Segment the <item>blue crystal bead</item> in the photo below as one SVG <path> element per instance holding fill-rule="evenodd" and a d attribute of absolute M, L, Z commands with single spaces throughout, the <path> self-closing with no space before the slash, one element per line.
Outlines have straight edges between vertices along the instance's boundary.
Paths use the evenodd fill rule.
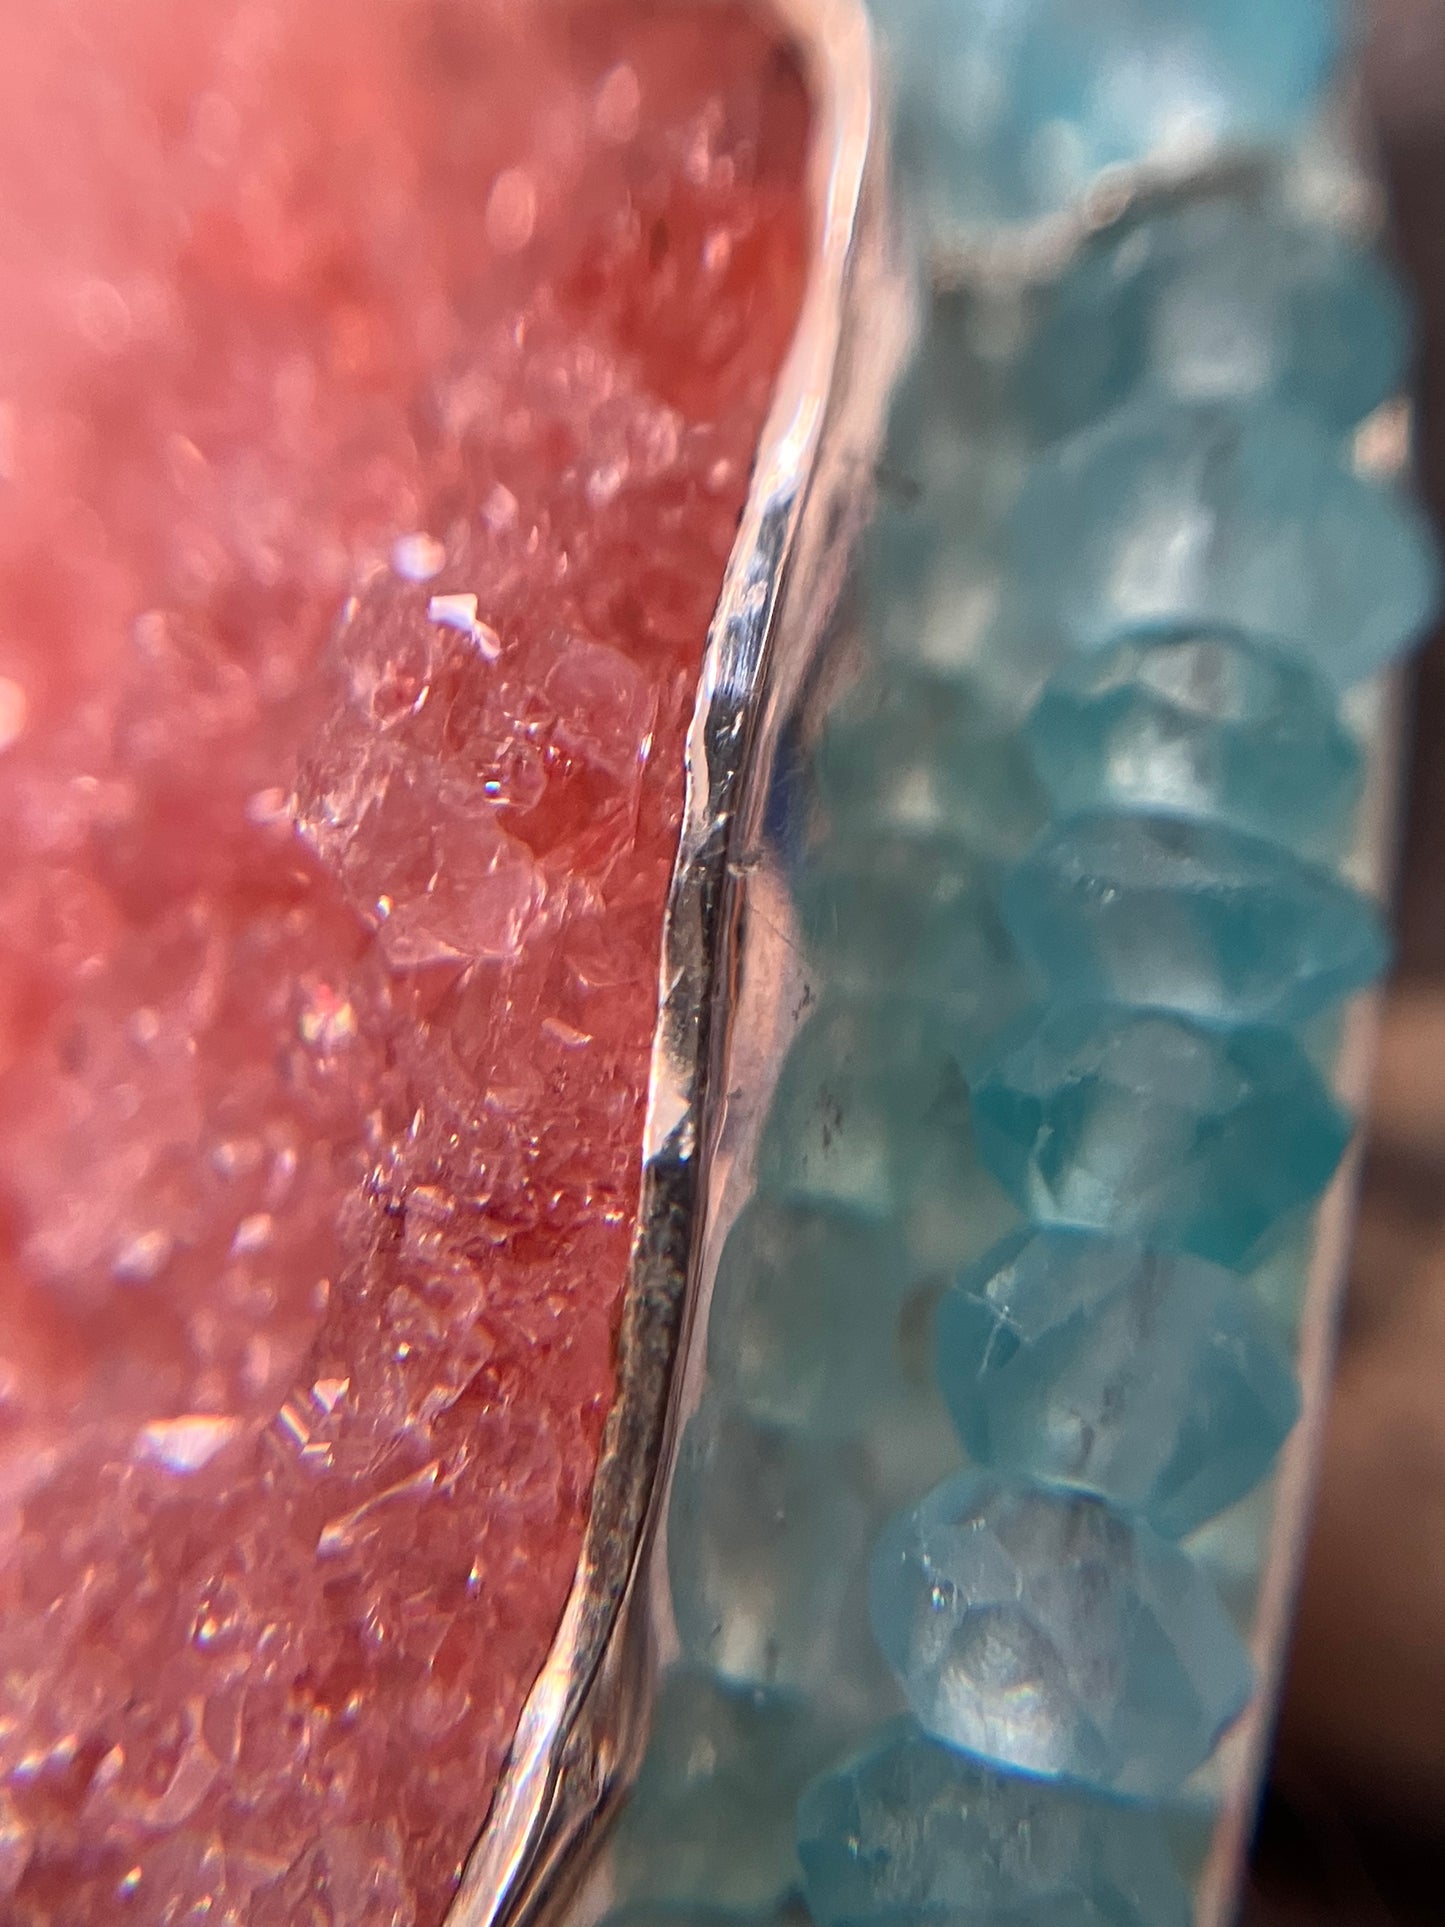
<path fill-rule="evenodd" d="M 920 1724 L 936 1738 L 1001 1766 L 1080 1782 L 1104 1791 L 1145 1798 L 1167 1795 L 1203 1762 L 1251 1694 L 1250 1666 L 1237 1634 L 1206 1578 L 1178 1548 L 1092 1496 L 968 1472 L 935 1489 L 916 1509 L 891 1522 L 875 1547 L 870 1596 L 874 1630 Z"/>
<path fill-rule="evenodd" d="M 1014 565 L 1037 599 L 1042 615 L 1082 648 L 1097 648 L 1147 624 L 1217 626 L 1270 635 L 1342 687 L 1370 675 L 1420 636 L 1437 602 L 1439 573 L 1433 541 L 1420 511 L 1389 487 L 1351 472 L 1331 435 L 1305 418 L 1269 407 L 1138 403 L 1062 443 L 1038 464 L 1014 507 Z"/>
<path fill-rule="evenodd" d="M 867 1505 L 841 1476 L 830 1444 L 757 1423 L 712 1397 L 689 1420 L 679 1449 L 668 1515 L 667 1555 L 675 1621 L 685 1656 L 735 1682 L 810 1690 L 827 1682 L 866 1535 Z"/>
<path fill-rule="evenodd" d="M 793 1811 L 800 1792 L 839 1744 L 838 1735 L 801 1696 L 732 1684 L 684 1667 L 670 1672 L 662 1683 L 654 1709 L 646 1759 L 614 1833 L 614 1885 L 619 1897 L 712 1907 L 742 1916 L 775 1906 L 797 1889 L 799 1876 L 794 1844 Z"/>
<path fill-rule="evenodd" d="M 997 872 L 950 839 L 915 835 L 883 835 L 854 829 L 835 835 L 808 859 L 795 887 L 795 901 L 811 959 L 832 988 L 864 997 L 885 988 L 894 1001 L 922 1003 L 947 1019 L 953 1036 L 981 1038 L 1024 1001 L 1023 977 L 998 912 Z"/>
<path fill-rule="evenodd" d="M 1020 855 L 1044 821 L 1047 809 L 1026 748 L 1012 722 L 992 714 L 975 692 L 959 681 L 900 669 L 886 676 L 869 676 L 832 711 L 814 761 L 817 788 L 835 834 L 843 836 L 883 832 L 958 844 L 989 856 Z"/>
<path fill-rule="evenodd" d="M 1351 428 L 1398 389 L 1406 374 L 1410 342 L 1408 314 L 1401 291 L 1377 255 L 1331 227 L 1301 221 L 1268 202 L 1249 204 L 1235 195 L 1209 195 L 1190 204 L 1124 221 L 1091 241 L 1046 299 L 1046 311 L 1018 370 L 1017 392 L 1037 429 L 1047 437 L 1070 433 L 1145 390 L 1185 400 L 1281 401 L 1338 433 Z"/>
<path fill-rule="evenodd" d="M 1006 1189 L 1035 1220 L 1095 1227 L 1234 1266 L 1245 1262 L 1278 1224 L 1318 1195 L 1338 1164 L 1350 1136 L 1349 1123 L 1296 1043 L 1284 1032 L 1254 1029 L 1222 1032 L 1179 1014 L 1088 1005 L 1052 1006 L 1009 1030 L 972 1069 L 971 1084 L 978 1151 Z"/>
<path fill-rule="evenodd" d="M 1190 1256 L 1154 1253 L 1134 1243 L 1071 1228 L 1045 1227 L 1018 1232 L 964 1273 L 942 1300 L 937 1321 L 937 1366 L 941 1388 L 970 1457 L 978 1464 L 1089 1490 L 1143 1516 L 1165 1537 L 1182 1537 L 1241 1498 L 1264 1477 L 1298 1416 L 1298 1388 L 1279 1336 L 1243 1279 Z"/>
<path fill-rule="evenodd" d="M 1374 980 L 1388 964 L 1389 942 L 1375 907 L 1357 891 L 1281 847 L 1222 825 L 1130 813 L 1083 815 L 1050 830 L 1004 882 L 1004 917 L 1021 953 L 1055 998 L 1167 1007 L 1222 1021 L 1290 1025 L 1301 1022 Z"/>
<path fill-rule="evenodd" d="M 914 1007 L 829 996 L 795 1037 L 779 1076 L 758 1151 L 758 1190 L 775 1200 L 845 1210 L 865 1219 L 896 1224 L 917 1267 L 956 1266 L 985 1248 L 1013 1222 L 1013 1212 L 978 1161 L 960 1053 L 935 1014 Z"/>
<path fill-rule="evenodd" d="M 1003 7 L 986 0 L 874 0 L 898 77 L 899 144 L 905 169 L 916 177 L 936 226 L 1022 219 L 1056 212 L 1079 200 L 1104 168 L 1146 161 L 1203 160 L 1224 148 L 1270 144 L 1293 135 L 1315 107 L 1336 59 L 1339 43 L 1338 9 L 1328 0 L 1276 0 L 1266 9 L 1238 0 L 1021 0 Z"/>
<path fill-rule="evenodd" d="M 1112 805 L 1212 819 L 1310 853 L 1335 853 L 1347 836 L 1362 784 L 1360 748 L 1342 724 L 1328 689 L 1306 665 L 1227 632 L 1150 631 L 1101 650 L 1073 655 L 1051 678 L 1028 721 L 1027 736 L 1038 773 L 1058 817 Z"/>
<path fill-rule="evenodd" d="M 1192 1905 L 1171 1857 L 1160 1819 L 1138 1808 L 1024 1776 L 994 1771 L 927 1737 L 911 1720 L 899 1719 L 885 1728 L 864 1752 L 818 1777 L 797 1803 L 797 1836 L 806 1902 L 819 1927 L 1110 1927 L 1188 1927 Z"/>
<path fill-rule="evenodd" d="M 890 1368 L 900 1307 L 912 1275 L 906 1251 L 889 1226 L 860 1222 L 856 1216 L 756 1198 L 747 1205 L 730 1232 L 720 1258 L 708 1322 L 708 1365 L 711 1382 L 759 1422 L 835 1437 L 849 1437 L 865 1424 L 873 1407 L 894 1389 Z"/>

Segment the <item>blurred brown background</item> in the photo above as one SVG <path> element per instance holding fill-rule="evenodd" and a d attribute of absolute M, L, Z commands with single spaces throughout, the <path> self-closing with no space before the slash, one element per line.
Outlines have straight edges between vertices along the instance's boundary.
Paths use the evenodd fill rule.
<path fill-rule="evenodd" d="M 1413 709 L 1413 760 L 1399 909 L 1399 959 L 1387 1009 L 1357 1244 L 1321 1487 L 1272 1780 L 1265 1804 L 1243 1927 L 1382 1927 L 1445 1923 L 1445 637 L 1437 634 L 1419 665 Z M 1365 65 L 1368 102 L 1389 188 L 1399 263 L 1417 290 L 1422 320 L 1418 376 L 1421 477 L 1439 522 L 1445 528 L 1445 0 L 1371 0 Z"/>

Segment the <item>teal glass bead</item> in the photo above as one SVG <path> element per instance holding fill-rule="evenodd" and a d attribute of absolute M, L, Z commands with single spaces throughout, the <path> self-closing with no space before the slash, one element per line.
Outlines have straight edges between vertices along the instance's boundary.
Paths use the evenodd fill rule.
<path fill-rule="evenodd" d="M 1437 603 L 1439 572 L 1433 540 L 1421 513 L 1393 488 L 1351 472 L 1334 438 L 1302 416 L 1262 405 L 1138 403 L 1059 445 L 1039 462 L 1014 507 L 1013 564 L 1038 601 L 1042 615 L 1081 648 L 1094 649 L 1149 624 L 1215 626 L 1269 635 L 1341 687 L 1360 681 L 1403 651 L 1423 632 Z"/>
<path fill-rule="evenodd" d="M 802 1789 L 840 1743 L 839 1736 L 799 1695 L 729 1684 L 706 1673 L 682 1667 L 663 1679 L 654 1709 L 646 1759 L 613 1836 L 614 1889 L 620 1898 L 710 1907 L 741 1917 L 778 1905 L 798 1888 L 792 1812 Z"/>
<path fill-rule="evenodd" d="M 783 1064 L 762 1135 L 757 1160 L 757 1189 L 774 1200 L 845 1210 L 862 1218 L 895 1225 L 914 1259 L 928 1269 L 954 1269 L 1008 1228 L 1013 1214 L 977 1158 L 961 1053 L 935 1014 L 892 1002 L 828 996 L 798 1033 Z"/>
<path fill-rule="evenodd" d="M 806 1788 L 797 1806 L 797 1840 L 807 1906 L 818 1927 L 1062 1927 L 1187 1927 L 1193 1912 L 1158 1817 L 1139 1808 L 1017 1774 L 999 1773 L 929 1738 L 911 1720 L 899 1719 L 881 1731 L 862 1753 L 828 1770 Z"/>
<path fill-rule="evenodd" d="M 1091 1226 L 1235 1267 L 1248 1260 L 1283 1221 L 1322 1192 L 1345 1150 L 1351 1127 L 1296 1043 L 1284 1032 L 1261 1029 L 1221 1031 L 1175 1013 L 1092 1005 L 1053 1006 L 1013 1027 L 974 1065 L 970 1082 L 979 1153 L 1009 1193 L 1038 1222 Z"/>
<path fill-rule="evenodd" d="M 756 1423 L 712 1397 L 689 1420 L 679 1449 L 668 1512 L 667 1557 L 675 1621 L 685 1657 L 736 1683 L 818 1690 L 829 1678 L 855 1575 L 864 1552 L 868 1508 L 840 1472 L 831 1444 Z"/>
<path fill-rule="evenodd" d="M 1275 0 L 1266 10 L 1243 0 L 1032 0 L 1001 6 L 987 0 L 875 0 L 875 8 L 897 76 L 900 159 L 936 231 L 1057 214 L 1083 197 L 1103 169 L 1143 162 L 1204 161 L 1230 148 L 1268 146 L 1295 136 L 1317 108 L 1339 51 L 1339 10 L 1330 0 Z"/>
<path fill-rule="evenodd" d="M 753 1198 L 732 1227 L 719 1261 L 708 1323 L 709 1382 L 758 1422 L 836 1438 L 848 1437 L 866 1424 L 871 1410 L 894 1389 L 896 1329 L 912 1271 L 905 1249 L 890 1226 L 860 1222 L 855 1215 Z"/>
<path fill-rule="evenodd" d="M 888 834 L 950 842 L 992 858 L 1021 855 L 1046 818 L 1046 802 L 1013 718 L 998 717 L 964 682 L 901 668 L 866 678 L 831 712 L 815 758 L 816 785 L 835 838 Z"/>
<path fill-rule="evenodd" d="M 1375 907 L 1356 890 L 1280 846 L 1221 825 L 1133 813 L 1079 816 L 1049 831 L 1004 881 L 1004 917 L 1021 953 L 1054 998 L 1168 1007 L 1219 1021 L 1294 1026 L 1382 975 L 1390 954 L 1387 936 Z"/>
<path fill-rule="evenodd" d="M 947 1023 L 954 1038 L 981 1040 L 1026 1002 L 1025 981 L 999 915 L 997 871 L 954 842 L 935 836 L 882 834 L 848 828 L 809 855 L 795 886 L 796 904 L 810 958 L 831 989 L 865 997 L 885 988 L 892 1001 L 921 1004 Z"/>
<path fill-rule="evenodd" d="M 1036 430 L 1047 438 L 1070 433 L 1146 391 L 1184 401 L 1281 402 L 1338 434 L 1350 429 L 1399 389 L 1407 371 L 1411 339 L 1407 308 L 1399 286 L 1375 253 L 1330 226 L 1299 220 L 1268 199 L 1246 200 L 1236 190 L 1126 219 L 1090 240 L 1045 300 L 1045 311 L 1020 366 L 1016 391 Z"/>
<path fill-rule="evenodd" d="M 1331 692 L 1307 665 L 1234 634 L 1216 631 L 1149 631 L 1100 650 L 1074 655 L 1052 675 L 1028 721 L 1026 736 L 1043 786 L 1058 817 L 1114 806 L 1215 820 L 1311 854 L 1336 854 L 1346 841 L 1360 794 L 1362 761 L 1357 743 L 1341 723 Z"/>
<path fill-rule="evenodd" d="M 947 1482 L 886 1528 L 874 1550 L 870 1606 L 876 1635 L 922 1727 L 937 1739 L 1002 1767 L 1075 1781 L 1106 1792 L 1143 1798 L 1167 1796 L 1201 1765 L 1250 1697 L 1252 1672 L 1237 1634 L 1204 1574 L 1177 1547 L 1092 1496 L 969 1472 Z"/>
<path fill-rule="evenodd" d="M 979 1465 L 1089 1490 L 1145 1517 L 1163 1537 L 1180 1538 L 1239 1500 L 1265 1476 L 1298 1415 L 1298 1390 L 1279 1336 L 1243 1279 L 1193 1257 L 1152 1252 L 1135 1243 L 1059 1226 L 1019 1232 L 962 1274 L 941 1303 L 937 1325 L 937 1368 L 941 1387 L 969 1456 Z"/>

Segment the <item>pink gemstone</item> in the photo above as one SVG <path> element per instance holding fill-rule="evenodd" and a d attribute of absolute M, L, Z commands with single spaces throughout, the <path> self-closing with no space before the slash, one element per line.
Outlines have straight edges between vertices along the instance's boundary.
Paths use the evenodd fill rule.
<path fill-rule="evenodd" d="M 804 275 L 806 100 L 770 32 L 734 6 L 660 0 L 31 0 L 0 15 L 0 1189 L 0 1919 L 56 1927 L 435 1927 L 571 1584 L 612 1377 L 613 1330 L 633 1225 L 663 908 L 681 812 L 684 738 L 708 624 Z"/>

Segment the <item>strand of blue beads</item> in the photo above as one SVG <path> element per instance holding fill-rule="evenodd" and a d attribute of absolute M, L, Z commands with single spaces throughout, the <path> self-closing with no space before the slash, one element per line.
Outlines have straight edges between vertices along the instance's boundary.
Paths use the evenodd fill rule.
<path fill-rule="evenodd" d="M 899 77 L 901 146 L 927 236 L 1067 209 L 1107 163 L 1203 164 L 1193 190 L 1142 200 L 1042 280 L 981 273 L 930 297 L 915 365 L 897 402 L 860 584 L 867 663 L 829 717 L 813 757 L 811 830 L 793 890 L 818 1002 L 783 1064 L 758 1153 L 757 1191 L 728 1236 L 712 1297 L 705 1390 L 676 1462 L 666 1539 L 677 1653 L 660 1686 L 649 1755 L 611 1856 L 618 1923 L 760 1922 L 810 1912 L 820 1927 L 1184 1927 L 1194 1904 L 1178 1849 L 1180 1800 L 1249 1696 L 1250 1559 L 1221 1587 L 1220 1536 L 1260 1490 L 1299 1410 L 1290 1352 L 1310 1215 L 1350 1132 L 1326 1082 L 1339 1005 L 1384 964 L 1379 915 L 1339 874 L 1359 804 L 1362 756 L 1339 695 L 1408 646 L 1435 596 L 1434 555 L 1413 509 L 1354 462 L 1358 425 L 1399 388 L 1408 338 L 1401 300 L 1380 264 L 1302 190 L 1301 151 L 1332 62 L 1337 24 L 1318 0 L 1259 9 L 1241 0 L 878 0 Z M 1247 147 L 1255 164 L 1229 179 L 1206 164 Z"/>

